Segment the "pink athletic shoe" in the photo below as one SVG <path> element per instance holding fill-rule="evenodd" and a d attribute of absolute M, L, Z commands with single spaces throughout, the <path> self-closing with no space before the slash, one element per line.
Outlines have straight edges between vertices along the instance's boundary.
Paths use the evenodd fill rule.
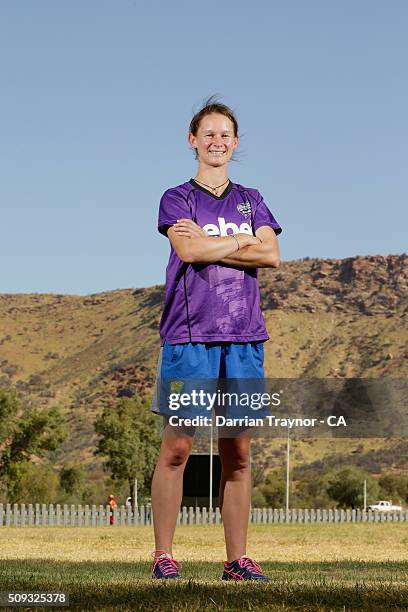
<path fill-rule="evenodd" d="M 157 579 L 176 579 L 180 578 L 180 571 L 181 565 L 177 561 L 173 559 L 171 555 L 167 553 L 163 553 L 154 560 L 152 570 L 152 578 Z"/>

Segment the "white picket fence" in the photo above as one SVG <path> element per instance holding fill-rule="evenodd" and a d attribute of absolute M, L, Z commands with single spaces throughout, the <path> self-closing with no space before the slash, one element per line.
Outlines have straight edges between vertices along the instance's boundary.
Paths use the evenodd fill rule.
<path fill-rule="evenodd" d="M 109 525 L 112 514 L 109 506 L 27 504 L 0 504 L 0 527 L 61 526 L 74 527 L 93 527 Z M 290 509 L 287 514 L 284 509 L 259 508 L 251 508 L 249 522 L 255 524 L 337 523 L 372 522 L 408 522 L 408 509 L 398 512 L 364 511 L 360 509 Z M 187 507 L 183 506 L 180 510 L 177 521 L 177 525 L 199 525 L 214 524 L 218 525 L 222 523 L 219 507 L 212 509 Z M 113 511 L 113 526 L 153 525 L 151 506 L 140 506 L 134 514 L 129 506 L 121 506 Z"/>

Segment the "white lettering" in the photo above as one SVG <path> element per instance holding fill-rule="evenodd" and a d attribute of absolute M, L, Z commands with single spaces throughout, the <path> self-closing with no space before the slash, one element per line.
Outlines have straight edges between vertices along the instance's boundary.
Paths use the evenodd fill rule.
<path fill-rule="evenodd" d="M 215 236 L 220 234 L 220 229 L 217 225 L 209 223 L 210 224 L 206 224 L 203 228 L 207 235 L 211 236 Z"/>
<path fill-rule="evenodd" d="M 220 235 L 225 236 L 238 233 L 246 233 L 252 235 L 252 230 L 251 225 L 247 222 L 242 222 L 239 227 L 235 222 L 226 222 L 225 217 L 218 217 L 219 226 L 210 223 L 203 226 L 203 230 L 210 236 Z"/>
<path fill-rule="evenodd" d="M 228 235 L 228 231 L 229 229 L 233 230 L 229 233 L 235 234 L 240 232 L 239 231 L 238 225 L 232 222 L 226 222 L 224 218 L 219 216 L 218 220 L 220 231 L 221 236 L 225 236 Z"/>
<path fill-rule="evenodd" d="M 340 425 L 345 426 L 347 426 L 346 419 L 342 416 L 337 417 L 332 415 L 328 417 L 327 418 L 327 424 L 332 427 L 336 427 Z"/>

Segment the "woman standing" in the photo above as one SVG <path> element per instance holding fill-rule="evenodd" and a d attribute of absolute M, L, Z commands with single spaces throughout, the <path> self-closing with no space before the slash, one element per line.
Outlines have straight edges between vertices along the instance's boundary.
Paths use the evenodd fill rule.
<path fill-rule="evenodd" d="M 196 177 L 166 191 L 161 198 L 158 223 L 158 231 L 170 239 L 171 249 L 166 275 L 165 302 L 160 326 L 161 350 L 159 361 L 159 376 L 163 379 L 263 378 L 263 344 L 268 338 L 261 310 L 256 268 L 280 266 L 280 256 L 277 236 L 282 230 L 258 191 L 232 182 L 228 176 L 228 164 L 238 144 L 238 126 L 236 118 L 230 108 L 210 98 L 191 121 L 188 138 L 198 161 Z M 222 469 L 220 489 L 220 508 L 224 529 L 227 559 L 222 576 L 223 580 L 268 580 L 255 560 L 245 554 L 251 494 L 250 453 L 250 435 L 218 438 L 218 446 Z M 172 543 L 182 496 L 183 471 L 192 447 L 194 430 L 186 428 L 181 432 L 170 426 L 168 412 L 152 409 L 164 415 L 164 434 L 152 484 L 152 506 L 154 522 L 155 546 L 152 574 L 154 578 L 180 578 L 180 564 L 172 557 Z"/>

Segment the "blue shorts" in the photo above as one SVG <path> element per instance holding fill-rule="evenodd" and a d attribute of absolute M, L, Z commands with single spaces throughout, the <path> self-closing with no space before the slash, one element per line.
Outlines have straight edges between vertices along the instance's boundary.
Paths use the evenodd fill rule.
<path fill-rule="evenodd" d="M 252 392 L 261 390 L 264 377 L 264 343 L 259 341 L 244 343 L 221 342 L 217 343 L 188 343 L 172 345 L 165 343 L 160 352 L 158 364 L 156 388 L 151 411 L 161 414 L 174 414 L 174 408 L 169 407 L 169 395 L 176 393 L 191 393 L 193 389 L 212 393 L 216 390 L 218 381 L 228 383 L 228 391 L 241 392 Z M 178 414 L 185 416 L 208 414 L 208 406 L 185 405 L 178 408 Z"/>
<path fill-rule="evenodd" d="M 161 377 L 165 379 L 180 378 L 210 379 L 243 378 L 264 378 L 264 347 L 263 342 L 235 343 L 226 342 L 224 343 L 189 343 L 172 345 L 165 343 L 162 348 Z"/>

